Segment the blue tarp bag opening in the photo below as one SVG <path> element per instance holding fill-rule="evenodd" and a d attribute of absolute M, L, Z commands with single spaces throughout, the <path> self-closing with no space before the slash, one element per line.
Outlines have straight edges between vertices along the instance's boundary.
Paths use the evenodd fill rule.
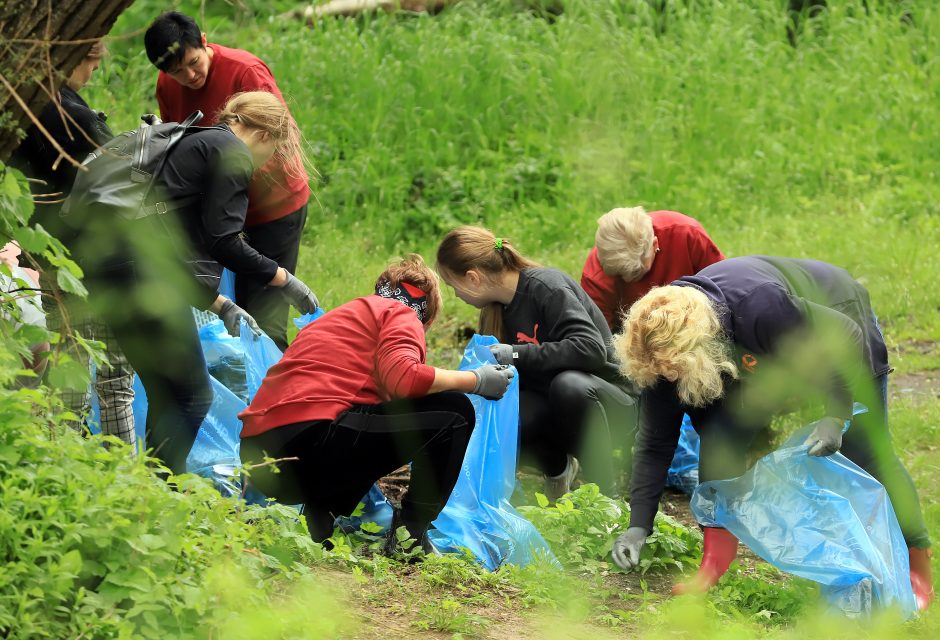
<path fill-rule="evenodd" d="M 554 558 L 547 544 L 532 524 L 518 513 L 508 501 L 514 489 L 518 444 L 519 406 L 519 380 L 516 376 L 502 400 L 490 401 L 476 395 L 469 395 L 476 414 L 476 422 L 456 485 L 444 509 L 434 522 L 428 536 L 435 548 L 442 553 L 458 553 L 467 548 L 486 569 L 495 570 L 505 562 L 525 566 L 539 555 Z M 487 346 L 498 343 L 494 337 L 475 335 L 466 347 L 460 369 L 470 370 L 496 362 Z"/>
<path fill-rule="evenodd" d="M 672 461 L 668 470 L 666 484 L 689 495 L 693 493 L 699 481 L 698 471 L 699 459 L 699 436 L 692 426 L 690 417 L 685 413 L 682 422 L 679 441 Z"/>
<path fill-rule="evenodd" d="M 698 486 L 691 500 L 692 512 L 701 525 L 724 527 L 734 534 L 758 556 L 782 570 L 820 583 L 831 608 L 850 616 L 867 615 L 874 608 L 896 607 L 906 618 L 915 615 L 917 610 L 909 575 L 908 550 L 887 492 L 879 482 L 840 453 L 825 457 L 807 456 L 808 446 L 803 444 L 814 426 L 810 425 L 795 434 L 778 450 L 762 458 L 742 476 L 728 480 L 704 482 Z M 866 410 L 856 403 L 856 414 Z"/>

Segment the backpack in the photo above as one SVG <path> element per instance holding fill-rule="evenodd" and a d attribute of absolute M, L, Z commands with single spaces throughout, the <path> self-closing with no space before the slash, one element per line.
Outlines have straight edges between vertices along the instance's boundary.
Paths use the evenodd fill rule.
<path fill-rule="evenodd" d="M 184 136 L 195 131 L 209 129 L 193 125 L 204 116 L 198 109 L 181 123 L 170 122 L 164 123 L 152 115 L 142 116 L 143 123 L 137 129 L 121 133 L 88 155 L 82 163 L 85 170 L 79 170 L 70 194 L 62 205 L 61 216 L 80 224 L 80 218 L 92 209 L 96 212 L 111 210 L 129 221 L 167 212 L 184 206 L 187 202 L 152 201 L 150 197 L 153 186 L 163 168 L 169 153 Z"/>

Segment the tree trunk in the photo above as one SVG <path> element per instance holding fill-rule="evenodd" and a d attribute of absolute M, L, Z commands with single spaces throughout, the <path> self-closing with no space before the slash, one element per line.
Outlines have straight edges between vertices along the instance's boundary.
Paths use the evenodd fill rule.
<path fill-rule="evenodd" d="M 83 58 L 95 39 L 107 34 L 121 12 L 131 4 L 134 0 L 0 0 L 0 161 L 6 161 L 19 144 L 18 129 L 27 129 L 32 122 L 30 115 L 38 114 L 51 99 L 72 70 Z"/>

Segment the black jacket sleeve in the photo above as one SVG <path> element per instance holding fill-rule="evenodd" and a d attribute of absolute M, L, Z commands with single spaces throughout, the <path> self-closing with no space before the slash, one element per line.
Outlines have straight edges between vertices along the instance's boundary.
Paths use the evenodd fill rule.
<path fill-rule="evenodd" d="M 662 380 L 654 386 L 644 391 L 640 403 L 641 414 L 634 452 L 630 497 L 631 516 L 630 527 L 641 527 L 651 532 L 654 520 L 665 485 L 668 471 L 680 438 L 683 410 L 679 401 L 675 384 Z"/>
<path fill-rule="evenodd" d="M 567 370 L 594 371 L 604 366 L 607 361 L 607 349 L 603 337 L 591 319 L 583 305 L 572 290 L 567 287 L 559 287 L 542 299 L 540 312 L 541 320 L 540 334 L 548 337 L 540 344 L 516 344 L 513 349 L 518 353 L 516 365 L 522 373 L 528 370 L 542 371 Z"/>
<path fill-rule="evenodd" d="M 850 420 L 852 413 L 852 386 L 864 361 L 864 331 L 854 320 L 838 311 L 790 293 L 777 284 L 768 284 L 754 291 L 738 313 L 735 341 L 742 345 L 766 353 L 775 353 L 785 339 L 803 333 L 821 349 L 832 349 L 833 357 L 822 361 L 830 361 L 832 369 L 827 390 L 826 403 L 827 415 Z"/>
<path fill-rule="evenodd" d="M 210 170 L 203 201 L 202 222 L 205 234 L 206 250 L 213 259 L 239 276 L 248 277 L 267 284 L 277 274 L 278 263 L 262 255 L 248 244 L 241 234 L 244 228 L 248 204 L 248 188 L 253 170 L 252 159 L 247 149 L 227 145 L 212 149 L 209 159 Z"/>

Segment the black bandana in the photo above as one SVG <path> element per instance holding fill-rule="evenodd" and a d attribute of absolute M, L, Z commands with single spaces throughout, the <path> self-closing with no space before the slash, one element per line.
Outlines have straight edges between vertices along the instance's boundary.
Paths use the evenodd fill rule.
<path fill-rule="evenodd" d="M 416 287 L 404 282 L 400 283 L 398 287 L 393 288 L 387 280 L 383 280 L 376 285 L 375 293 L 383 298 L 394 299 L 399 301 L 415 311 L 419 320 L 424 324 L 427 318 L 428 313 L 427 304 L 427 294 Z"/>

